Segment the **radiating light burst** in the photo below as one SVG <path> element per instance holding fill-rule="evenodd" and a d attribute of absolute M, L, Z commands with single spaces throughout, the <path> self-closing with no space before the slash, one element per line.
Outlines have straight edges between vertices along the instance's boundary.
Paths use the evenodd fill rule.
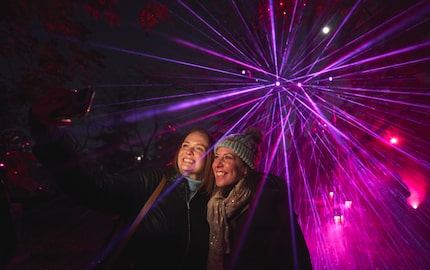
<path fill-rule="evenodd" d="M 161 41 L 157 50 L 143 53 L 127 51 L 137 57 L 159 63 L 148 68 L 154 80 L 163 81 L 164 85 L 144 84 L 135 86 L 142 98 L 133 101 L 135 107 L 128 111 L 120 110 L 127 122 L 146 123 L 157 121 L 165 125 L 173 123 L 183 131 L 194 125 L 205 126 L 218 135 L 239 132 L 251 126 L 261 127 L 265 134 L 260 169 L 285 177 L 294 192 L 293 201 L 309 246 L 315 269 L 423 269 L 430 264 L 430 243 L 428 235 L 430 221 L 429 200 L 430 144 L 428 138 L 430 131 L 430 34 L 430 3 L 426 1 L 332 1 L 328 4 L 321 1 L 184 1 L 167 3 L 176 24 L 151 34 Z M 408 199 L 402 198 L 398 185 L 404 182 L 412 193 Z M 386 138 L 391 133 L 402 138 L 401 144 L 391 144 Z M 321 35 L 321 25 L 331 24 L 330 34 Z M 100 46 L 105 49 L 122 51 L 114 47 Z M 105 88 L 117 89 L 113 84 Z"/>

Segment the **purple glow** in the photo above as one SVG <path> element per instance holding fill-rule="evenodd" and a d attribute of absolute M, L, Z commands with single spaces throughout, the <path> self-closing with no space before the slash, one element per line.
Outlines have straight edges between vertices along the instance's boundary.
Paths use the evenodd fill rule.
<path fill-rule="evenodd" d="M 295 0 L 287 17 L 277 17 L 275 1 L 262 1 L 262 7 L 252 1 L 222 1 L 215 5 L 209 1 L 181 1 L 170 10 L 183 24 L 183 29 L 158 34 L 164 50 L 142 53 L 135 49 L 124 49 L 92 42 L 93 46 L 159 63 L 159 67 L 145 64 L 143 70 L 163 83 L 146 84 L 126 84 L 142 96 L 126 103 L 105 103 L 94 107 L 93 112 L 101 111 L 98 119 L 110 119 L 104 125 L 118 125 L 124 122 L 148 125 L 157 120 L 163 124 L 175 122 L 181 130 L 197 124 L 205 125 L 217 135 L 238 132 L 251 126 L 259 126 L 265 133 L 261 169 L 283 176 L 293 191 L 294 209 L 299 214 L 300 222 L 310 249 L 315 270 L 330 269 L 424 269 L 430 265 L 429 211 L 430 167 L 430 83 L 429 79 L 430 43 L 428 35 L 430 5 L 429 1 L 415 1 L 413 6 L 406 7 L 405 0 L 392 3 L 357 1 L 351 6 L 346 7 L 348 1 L 336 1 L 331 5 L 324 5 L 320 14 L 310 6 Z M 337 21 L 339 26 L 330 38 L 320 39 L 321 24 L 330 20 Z M 400 176 L 412 194 L 405 200 L 395 195 L 399 192 L 391 183 Z M 402 142 L 392 146 L 387 139 L 390 134 L 398 134 Z M 111 109 L 118 105 L 128 105 L 137 107 L 105 112 L 101 109 Z M 106 84 L 106 88 L 123 93 L 122 85 Z M 252 70 L 252 81 L 243 70 Z"/>

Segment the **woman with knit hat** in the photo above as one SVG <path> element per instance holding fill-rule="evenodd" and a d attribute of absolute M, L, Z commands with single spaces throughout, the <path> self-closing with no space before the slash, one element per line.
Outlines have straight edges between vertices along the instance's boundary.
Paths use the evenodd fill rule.
<path fill-rule="evenodd" d="M 258 164 L 259 156 L 259 145 L 262 139 L 261 131 L 256 128 L 252 128 L 242 134 L 235 134 L 222 138 L 215 146 L 215 159 L 212 166 L 216 182 L 216 188 L 208 204 L 207 218 L 210 226 L 210 241 L 208 261 L 208 270 L 243 269 L 312 269 L 310 254 L 300 227 L 297 221 L 297 215 L 293 212 L 288 195 L 286 182 L 282 179 L 271 174 L 260 173 L 255 170 Z"/>

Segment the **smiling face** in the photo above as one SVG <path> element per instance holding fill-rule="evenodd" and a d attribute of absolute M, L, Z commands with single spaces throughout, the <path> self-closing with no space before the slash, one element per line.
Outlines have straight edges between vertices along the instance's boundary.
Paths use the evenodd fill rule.
<path fill-rule="evenodd" d="M 236 155 L 234 151 L 228 148 L 224 147 L 219 147 L 216 151 L 214 160 L 212 164 L 212 168 L 214 173 L 217 187 L 223 187 L 231 185 L 236 183 L 246 175 L 248 168 L 240 158 Z"/>
<path fill-rule="evenodd" d="M 180 172 L 184 175 L 189 177 L 193 179 L 200 180 L 203 176 L 204 167 L 206 158 L 205 160 L 204 154 L 209 150 L 210 146 L 209 138 L 204 134 L 200 132 L 196 131 L 186 136 L 180 147 L 178 154 L 177 165 Z"/>

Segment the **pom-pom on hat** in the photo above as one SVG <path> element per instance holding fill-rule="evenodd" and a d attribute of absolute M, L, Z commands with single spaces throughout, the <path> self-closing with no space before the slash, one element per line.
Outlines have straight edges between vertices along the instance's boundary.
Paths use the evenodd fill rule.
<path fill-rule="evenodd" d="M 250 128 L 245 132 L 241 134 L 232 134 L 225 137 L 216 144 L 215 149 L 215 153 L 219 147 L 225 147 L 230 149 L 234 151 L 239 157 L 242 161 L 252 169 L 255 169 L 258 164 L 259 158 L 259 146 L 262 140 L 262 135 L 261 131 L 257 128 Z"/>

